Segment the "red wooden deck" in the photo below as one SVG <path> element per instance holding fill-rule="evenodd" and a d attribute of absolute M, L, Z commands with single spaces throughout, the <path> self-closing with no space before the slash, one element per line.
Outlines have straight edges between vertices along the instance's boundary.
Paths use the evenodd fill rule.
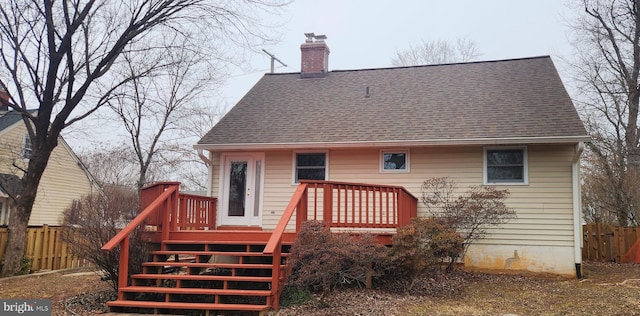
<path fill-rule="evenodd" d="M 322 220 L 328 228 L 344 231 L 360 232 L 375 228 L 380 243 L 390 243 L 392 230 L 406 224 L 417 215 L 417 199 L 402 187 L 326 181 L 301 181 L 274 230 L 263 230 L 253 227 L 217 227 L 216 222 L 217 199 L 180 193 L 178 189 L 180 184 L 176 182 L 163 182 L 145 188 L 141 193 L 141 213 L 103 247 L 103 251 L 111 251 L 120 246 L 119 281 L 118 300 L 108 304 L 112 310 L 157 313 L 179 313 L 194 310 L 218 311 L 227 310 L 262 312 L 271 309 L 278 309 L 279 296 L 286 280 L 285 269 L 287 253 L 304 221 L 311 220 Z M 159 248 L 153 252 L 153 260 L 143 264 L 143 273 L 128 277 L 129 251 L 129 236 L 139 226 L 145 227 L 152 242 Z M 167 273 L 179 270 L 181 274 Z M 295 216 L 295 223 L 290 223 Z"/>

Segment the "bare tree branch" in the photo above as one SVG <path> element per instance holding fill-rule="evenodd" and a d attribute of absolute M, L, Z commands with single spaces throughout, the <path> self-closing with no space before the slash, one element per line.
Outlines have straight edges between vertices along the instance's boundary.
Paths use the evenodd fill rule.
<path fill-rule="evenodd" d="M 466 62 L 474 60 L 482 55 L 479 50 L 477 43 L 475 41 L 465 38 L 458 38 L 455 44 L 448 41 L 440 40 L 435 41 L 423 42 L 415 46 L 411 45 L 408 49 L 397 51 L 396 56 L 392 58 L 392 65 L 397 66 L 408 66 L 451 63 L 460 62 Z"/>
<path fill-rule="evenodd" d="M 160 38 L 187 39 L 194 51 L 211 53 L 224 43 L 234 42 L 241 38 L 247 43 L 254 40 L 260 44 L 269 38 L 262 33 L 261 17 L 255 13 L 276 11 L 284 4 L 277 0 L 263 0 L 228 1 L 221 4 L 208 0 L 132 0 L 122 1 L 100 0 L 6 0 L 0 6 L 0 82 L 11 97 L 13 109 L 19 110 L 31 136 L 32 156 L 21 179 L 23 191 L 14 201 L 15 211 L 11 212 L 7 251 L 1 276 L 8 276 L 18 271 L 24 250 L 26 230 L 40 180 L 63 129 L 87 117 L 109 101 L 112 94 L 132 81 L 154 71 L 158 65 L 150 65 L 133 76 L 124 76 L 120 70 L 127 64 L 122 55 L 144 52 L 155 53 L 166 50 Z M 37 108 L 37 112 L 28 115 L 27 108 Z"/>

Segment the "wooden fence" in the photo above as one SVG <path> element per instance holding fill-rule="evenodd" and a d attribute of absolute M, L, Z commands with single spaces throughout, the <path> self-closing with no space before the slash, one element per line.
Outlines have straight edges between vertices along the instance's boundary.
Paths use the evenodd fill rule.
<path fill-rule="evenodd" d="M 90 262 L 74 256 L 71 252 L 67 243 L 62 240 L 62 231 L 66 228 L 62 227 L 50 227 L 45 225 L 38 227 L 29 227 L 27 231 L 27 246 L 25 252 L 25 256 L 32 259 L 31 266 L 31 271 L 44 270 L 52 270 L 91 266 Z M 0 261 L 3 260 L 7 242 L 7 228 L 0 228 Z"/>
<path fill-rule="evenodd" d="M 640 237 L 640 227 L 621 227 L 599 223 L 583 224 L 583 237 L 582 260 L 606 262 L 615 262 L 620 263 L 625 254 Z"/>

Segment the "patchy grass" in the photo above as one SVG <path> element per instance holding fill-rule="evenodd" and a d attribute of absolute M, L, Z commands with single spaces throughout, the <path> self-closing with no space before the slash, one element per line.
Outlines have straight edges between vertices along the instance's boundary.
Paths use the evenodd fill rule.
<path fill-rule="evenodd" d="M 317 298 L 308 304 L 284 308 L 272 315 L 284 316 L 289 315 L 462 315 L 502 315 L 506 314 L 531 315 L 640 315 L 640 265 L 629 265 L 584 263 L 584 280 L 570 280 L 548 277 L 457 272 L 435 279 L 428 279 L 417 281 L 412 291 L 407 292 L 401 283 L 378 290 L 353 289 L 340 291 L 323 298 L 321 304 Z M 100 281 L 99 276 L 91 273 L 70 274 L 77 271 L 65 271 L 46 274 L 0 279 L 0 298 L 51 298 L 54 305 L 53 315 L 68 315 L 63 304 L 70 299 L 86 293 L 90 299 L 77 300 L 73 307 L 78 315 L 93 315 L 104 312 L 98 305 L 107 298 L 88 294 L 99 293 L 109 288 L 107 282 Z"/>
<path fill-rule="evenodd" d="M 315 303 L 283 309 L 275 315 L 460 315 L 501 315 L 506 314 L 529 315 L 640 315 L 640 282 L 632 279 L 640 279 L 640 265 L 629 265 L 586 263 L 583 265 L 585 278 L 581 280 L 571 280 L 548 277 L 456 272 L 436 282 L 446 293 L 427 293 L 423 295 L 414 292 L 410 295 L 398 292 L 392 293 L 381 289 L 373 291 L 359 289 L 342 291 L 322 299 L 323 304 Z M 464 282 L 460 282 L 460 276 L 464 277 Z"/>

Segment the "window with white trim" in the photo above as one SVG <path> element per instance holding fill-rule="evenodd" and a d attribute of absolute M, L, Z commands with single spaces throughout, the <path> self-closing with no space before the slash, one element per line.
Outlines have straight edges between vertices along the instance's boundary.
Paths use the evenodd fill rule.
<path fill-rule="evenodd" d="M 406 150 L 382 150 L 381 153 L 381 172 L 409 172 L 409 152 Z"/>
<path fill-rule="evenodd" d="M 32 155 L 32 143 L 29 134 L 25 134 L 23 140 L 23 147 L 21 155 L 23 159 L 30 159 Z"/>
<path fill-rule="evenodd" d="M 294 182 L 297 183 L 301 180 L 326 180 L 327 176 L 327 154 L 323 152 L 308 153 L 295 153 Z"/>
<path fill-rule="evenodd" d="M 0 226 L 3 226 L 8 225 L 8 216 L 9 218 L 8 209 L 8 203 L 6 203 L 0 200 Z"/>
<path fill-rule="evenodd" d="M 509 147 L 505 148 L 485 148 L 484 153 L 484 179 L 485 184 L 525 184 L 528 182 L 527 157 L 527 152 L 525 147 Z"/>

